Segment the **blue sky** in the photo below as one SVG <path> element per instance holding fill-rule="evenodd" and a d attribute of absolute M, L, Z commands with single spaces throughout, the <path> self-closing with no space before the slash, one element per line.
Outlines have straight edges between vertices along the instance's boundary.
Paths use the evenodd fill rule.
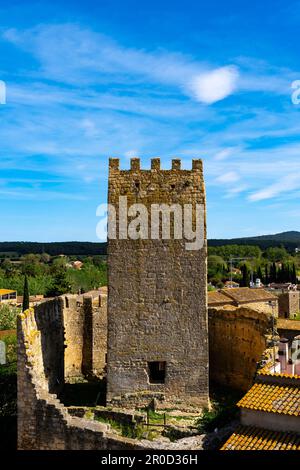
<path fill-rule="evenodd" d="M 192 158 L 204 158 L 208 207 L 208 234 L 210 238 L 245 236 L 299 229 L 300 161 L 300 105 L 292 104 L 292 82 L 300 79 L 299 28 L 300 20 L 300 1 L 264 1 L 147 1 L 123 0 L 72 2 L 65 1 L 7 2 L 0 0 L 0 79 L 7 84 L 7 105 L 0 105 L 0 204 L 2 219 L 0 240 L 62 241 L 69 240 L 96 240 L 96 206 L 106 201 L 108 156 L 120 156 L 122 168 L 128 168 L 130 156 L 140 156 L 144 167 L 149 168 L 151 157 L 161 156 L 163 168 L 169 168 L 171 157 L 181 157 L 184 168 L 190 168 Z"/>

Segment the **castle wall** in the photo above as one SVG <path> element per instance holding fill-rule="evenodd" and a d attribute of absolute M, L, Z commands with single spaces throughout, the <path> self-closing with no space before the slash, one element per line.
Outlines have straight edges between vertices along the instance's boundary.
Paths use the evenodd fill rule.
<path fill-rule="evenodd" d="M 55 375 L 59 373 L 61 361 L 61 348 L 59 344 L 62 327 L 58 310 L 62 305 L 63 299 L 55 299 L 47 311 L 48 315 L 42 319 L 45 310 L 41 308 L 36 311 L 30 309 L 19 316 L 17 328 L 18 336 L 18 450 L 146 450 L 155 448 L 177 450 L 181 449 L 181 442 L 175 443 L 157 443 L 145 440 L 139 441 L 111 433 L 109 425 L 72 415 L 74 408 L 69 415 L 68 410 L 58 399 L 56 395 L 49 393 L 49 389 Z M 43 341 L 42 337 L 46 331 L 50 331 L 53 326 L 55 332 L 51 333 L 53 344 L 51 358 L 56 365 L 49 374 L 48 367 L 49 351 L 50 343 Z M 185 449 L 197 449 L 201 445 L 196 438 L 192 438 L 188 446 L 185 442 Z M 97 411 L 100 415 L 107 410 Z M 126 419 L 124 414 L 117 418 Z"/>
<path fill-rule="evenodd" d="M 107 401 L 127 405 L 125 394 L 129 394 L 134 401 L 139 402 L 138 394 L 162 394 L 167 402 L 177 403 L 175 406 L 208 405 L 208 330 L 207 319 L 206 236 L 204 247 L 197 251 L 186 251 L 184 240 L 140 240 L 109 240 L 108 249 L 108 379 Z M 132 159 L 131 170 L 119 171 L 117 159 L 111 159 L 109 179 L 109 203 L 118 206 L 119 196 L 127 196 L 128 207 L 135 203 L 143 203 L 149 210 L 151 204 L 171 203 L 184 204 L 205 204 L 205 193 L 201 161 L 193 161 L 193 170 L 180 170 L 180 161 L 174 160 L 172 170 L 160 170 L 158 159 L 152 160 L 152 170 L 139 170 L 139 159 Z M 149 379 L 149 362 L 164 362 L 166 369 L 165 383 L 151 383 Z"/>
<path fill-rule="evenodd" d="M 79 304 L 76 296 L 69 296 L 63 297 L 64 301 L 63 313 L 65 332 L 65 378 L 75 378 L 84 375 L 94 375 L 99 376 L 103 375 L 106 364 L 107 342 L 107 295 L 103 294 L 94 303 L 92 297 L 83 297 L 83 304 Z"/>
<path fill-rule="evenodd" d="M 66 407 L 62 405 L 55 394 L 49 393 L 56 374 L 59 375 L 61 368 L 61 348 L 63 348 L 63 340 L 60 346 L 61 330 L 61 315 L 63 299 L 59 298 L 48 304 L 47 315 L 44 316 L 45 308 L 39 308 L 35 311 L 31 309 L 18 316 L 18 450 L 99 450 L 103 449 L 118 450 L 126 450 L 143 449 L 148 447 L 130 439 L 113 435 L 109 431 L 109 425 L 69 415 Z M 52 343 L 43 337 L 48 330 Z M 53 362 L 53 369 L 49 371 L 49 357 Z"/>
<path fill-rule="evenodd" d="M 257 368 L 257 365 L 268 346 L 267 342 L 272 331 L 272 315 L 252 310 L 248 307 L 240 307 L 231 309 L 209 309 L 209 342 L 210 376 L 211 380 L 221 385 L 228 386 L 245 391 L 249 389 L 253 382 Z"/>
<path fill-rule="evenodd" d="M 262 301 L 264 302 L 250 302 L 241 304 L 242 307 L 251 309 L 264 313 L 271 315 L 274 313 L 274 316 L 278 317 L 278 305 L 277 301 L 273 308 L 269 303 L 270 302 L 266 302 Z"/>

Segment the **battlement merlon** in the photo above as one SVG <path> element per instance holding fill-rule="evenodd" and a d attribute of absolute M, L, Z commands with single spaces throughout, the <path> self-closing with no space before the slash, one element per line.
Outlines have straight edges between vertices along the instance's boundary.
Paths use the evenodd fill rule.
<path fill-rule="evenodd" d="M 192 170 L 181 170 L 181 159 L 177 158 L 172 160 L 172 168 L 167 170 L 161 169 L 160 158 L 151 158 L 151 170 L 145 169 L 141 169 L 140 164 L 140 158 L 136 157 L 130 159 L 130 169 L 124 170 L 120 169 L 120 158 L 109 157 L 109 168 L 110 172 L 117 172 L 122 171 L 129 172 L 152 171 L 181 171 L 185 172 L 190 171 L 200 173 L 202 174 L 203 170 L 203 164 L 201 159 L 192 159 Z"/>

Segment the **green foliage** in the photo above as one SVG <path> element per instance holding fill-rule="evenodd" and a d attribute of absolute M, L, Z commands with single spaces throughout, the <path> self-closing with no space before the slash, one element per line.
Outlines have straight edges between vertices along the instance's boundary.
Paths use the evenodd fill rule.
<path fill-rule="evenodd" d="M 6 351 L 8 364 L 4 365 L 0 365 L 0 441 L 5 447 L 7 449 L 15 446 L 16 438 L 16 426 L 17 404 L 17 346 L 17 340 L 16 335 L 10 335 L 2 338 L 6 345 Z"/>
<path fill-rule="evenodd" d="M 264 256 L 266 258 L 271 262 L 282 262 L 287 259 L 289 255 L 284 247 L 278 248 L 280 247 L 270 247 L 265 251 Z"/>
<path fill-rule="evenodd" d="M 238 408 L 234 405 L 224 406 L 216 405 L 212 410 L 204 409 L 202 415 L 197 422 L 196 426 L 200 432 L 213 432 L 214 429 L 223 427 L 231 421 L 237 418 L 238 414 Z"/>
<path fill-rule="evenodd" d="M 79 256 L 96 255 L 106 255 L 106 243 L 78 242 L 55 242 L 49 243 L 27 242 L 0 242 L 0 252 L 9 254 L 9 256 L 16 255 L 16 254 L 21 255 L 36 253 L 34 254 L 44 254 L 45 252 L 52 256 L 57 256 L 61 254 Z"/>
<path fill-rule="evenodd" d="M 70 290 L 70 285 L 67 276 L 67 270 L 63 267 L 59 267 L 55 273 L 52 284 L 47 290 L 46 294 L 51 297 L 58 296 L 69 292 Z"/>
<path fill-rule="evenodd" d="M 75 293 L 81 292 L 83 293 L 107 284 L 107 266 L 101 256 L 87 257 L 82 257 L 83 266 L 80 271 L 71 267 L 69 260 L 66 256 L 62 256 L 51 259 L 48 254 L 44 253 L 40 255 L 29 255 L 24 256 L 19 260 L 19 264 L 13 264 L 10 260 L 6 259 L 1 263 L 0 270 L 0 288 L 4 288 L 16 290 L 21 295 L 24 291 L 24 273 L 27 279 L 30 295 L 35 295 L 39 294 L 47 296 L 54 296 L 63 294 L 68 292 Z"/>
<path fill-rule="evenodd" d="M 6 348 L 6 356 L 7 364 L 3 366 L 3 370 L 5 367 L 5 373 L 11 373 L 9 374 L 16 372 L 17 354 L 17 338 L 16 334 L 12 334 L 10 335 L 4 336 L 4 337 L 0 339 L 5 342 Z M 11 367 L 8 366 L 11 365 Z"/>
<path fill-rule="evenodd" d="M 211 255 L 215 255 L 219 256 L 228 262 L 231 258 L 260 258 L 262 253 L 260 248 L 258 246 L 244 245 L 225 245 L 223 246 L 209 246 L 208 251 L 209 256 Z"/>
<path fill-rule="evenodd" d="M 100 286 L 103 286 L 107 284 L 107 268 L 106 264 L 102 262 L 96 266 L 90 262 L 91 263 L 84 263 L 84 264 L 81 270 L 69 269 L 67 275 L 68 281 L 70 285 L 70 289 L 72 293 L 76 293 L 80 292 L 82 293 L 86 292 L 90 290 L 96 289 Z"/>
<path fill-rule="evenodd" d="M 98 416 L 94 419 L 96 420 L 103 423 L 108 424 L 110 425 L 111 429 L 115 430 L 117 433 L 122 435 L 122 436 L 134 439 L 141 439 L 143 436 L 144 430 L 142 425 L 138 425 L 121 423 L 111 419 L 107 419 Z"/>
<path fill-rule="evenodd" d="M 3 304 L 1 305 L 0 306 L 0 330 L 7 330 L 16 329 L 17 317 L 19 310 L 18 308 L 10 305 Z"/>

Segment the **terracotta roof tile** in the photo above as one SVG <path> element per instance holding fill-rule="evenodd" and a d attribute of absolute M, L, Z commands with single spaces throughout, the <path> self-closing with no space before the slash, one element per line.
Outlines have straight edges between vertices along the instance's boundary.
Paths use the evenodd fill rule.
<path fill-rule="evenodd" d="M 238 402 L 237 407 L 273 413 L 285 414 L 293 416 L 300 416 L 300 388 L 296 386 L 281 385 L 270 383 L 255 383 L 242 399 Z"/>
<path fill-rule="evenodd" d="M 270 431 L 270 430 L 247 426 L 240 426 L 230 437 L 222 447 L 221 450 L 300 450 L 300 434 L 285 432 Z"/>

